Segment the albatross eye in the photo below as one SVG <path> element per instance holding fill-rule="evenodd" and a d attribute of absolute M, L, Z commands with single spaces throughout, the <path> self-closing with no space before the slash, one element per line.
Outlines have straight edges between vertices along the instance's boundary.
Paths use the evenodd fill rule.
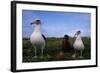
<path fill-rule="evenodd" d="M 40 24 L 42 22 L 40 20 L 36 20 L 36 24 Z"/>

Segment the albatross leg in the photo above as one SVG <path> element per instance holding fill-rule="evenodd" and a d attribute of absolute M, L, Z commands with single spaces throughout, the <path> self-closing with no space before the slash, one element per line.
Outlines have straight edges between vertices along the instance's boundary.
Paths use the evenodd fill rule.
<path fill-rule="evenodd" d="M 85 58 L 81 55 L 83 54 L 83 50 L 80 50 L 80 54 L 79 58 Z"/>
<path fill-rule="evenodd" d="M 41 52 L 41 57 L 39 58 L 43 58 L 43 54 L 44 48 L 42 45 Z"/>
<path fill-rule="evenodd" d="M 37 52 L 36 47 L 34 47 L 35 51 L 35 55 L 34 58 L 37 58 Z"/>
<path fill-rule="evenodd" d="M 72 56 L 74 58 L 76 58 L 76 49 L 75 52 Z"/>

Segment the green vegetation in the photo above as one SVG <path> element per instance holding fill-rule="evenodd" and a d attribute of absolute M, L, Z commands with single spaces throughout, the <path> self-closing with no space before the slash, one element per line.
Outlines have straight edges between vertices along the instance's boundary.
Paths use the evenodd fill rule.
<path fill-rule="evenodd" d="M 29 39 L 25 39 L 24 37 L 23 42 L 23 62 L 39 62 L 43 61 L 41 62 L 46 61 L 53 61 L 62 60 L 67 60 L 65 61 L 70 60 L 80 60 L 79 58 L 74 59 L 72 58 L 72 54 L 75 52 L 73 51 L 60 54 L 62 48 L 61 43 L 62 45 L 62 39 L 60 38 L 47 38 L 45 50 L 44 48 L 44 57 L 41 58 L 41 50 L 39 47 L 37 51 L 38 51 L 37 54 L 38 54 L 38 58 L 34 58 L 34 48 L 32 46 L 32 44 L 31 44 Z M 81 60 L 89 59 L 91 58 L 90 51 L 91 51 L 91 47 L 90 42 L 91 44 L 90 38 L 84 37 L 83 39 L 82 37 L 85 47 L 85 49 L 83 53 L 84 58 L 82 59 Z M 71 38 L 70 37 L 69 41 L 71 44 L 72 45 L 74 43 L 75 39 Z M 62 58 L 63 56 L 63 59 Z"/>

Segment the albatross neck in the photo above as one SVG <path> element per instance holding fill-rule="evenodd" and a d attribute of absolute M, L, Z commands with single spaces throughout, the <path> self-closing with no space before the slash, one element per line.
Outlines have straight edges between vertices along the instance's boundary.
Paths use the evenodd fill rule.
<path fill-rule="evenodd" d="M 81 39 L 81 34 L 77 35 L 77 38 L 75 39 Z"/>
<path fill-rule="evenodd" d="M 36 24 L 35 27 L 34 32 L 41 32 L 41 24 L 36 25 L 38 24 Z"/>

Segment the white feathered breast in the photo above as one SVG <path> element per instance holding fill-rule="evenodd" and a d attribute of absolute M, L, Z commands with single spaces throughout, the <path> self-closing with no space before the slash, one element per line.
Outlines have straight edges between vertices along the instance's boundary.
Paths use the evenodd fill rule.
<path fill-rule="evenodd" d="M 84 45 L 80 35 L 78 35 L 73 45 L 74 49 L 79 50 L 83 50 L 84 49 Z"/>
<path fill-rule="evenodd" d="M 33 46 L 36 45 L 41 46 L 45 46 L 45 41 L 40 32 L 33 32 L 30 38 L 30 40 Z"/>

